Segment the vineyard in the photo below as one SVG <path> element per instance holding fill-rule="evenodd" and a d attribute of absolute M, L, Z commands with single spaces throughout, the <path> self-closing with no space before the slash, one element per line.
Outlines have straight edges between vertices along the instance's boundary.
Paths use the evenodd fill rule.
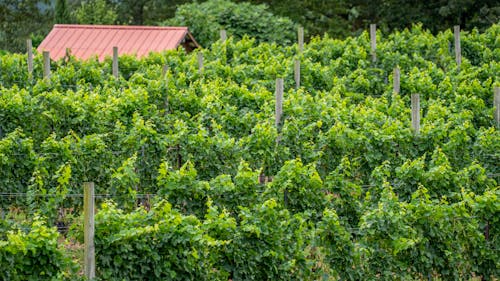
<path fill-rule="evenodd" d="M 151 54 L 141 60 L 131 56 L 120 56 L 118 79 L 112 73 L 112 59 L 79 61 L 71 57 L 51 63 L 51 78 L 43 78 L 43 56 L 36 53 L 33 73 L 28 73 L 27 54 L 0 54 L 0 280 L 82 280 L 82 258 L 69 246 L 83 243 L 83 182 L 94 182 L 96 195 L 95 236 L 96 275 L 98 280 L 471 280 L 497 280 L 500 275 L 500 131 L 495 117 L 494 91 L 500 84 L 500 24 L 481 32 L 461 32 L 462 63 L 457 66 L 453 30 L 434 35 L 417 25 L 411 29 L 387 34 L 377 33 L 376 54 L 371 53 L 369 32 L 348 39 L 314 38 L 299 51 L 298 45 L 257 44 L 254 39 L 227 40 L 187 55 L 183 50 Z M 277 78 L 283 78 L 284 88 L 281 119 L 275 119 Z M 412 124 L 412 94 L 419 94 L 419 131 Z M 400 89 L 394 89 L 395 67 L 400 71 Z M 300 86 L 295 80 L 294 66 L 300 60 Z M 199 54 L 203 55 L 203 68 L 199 68 Z"/>

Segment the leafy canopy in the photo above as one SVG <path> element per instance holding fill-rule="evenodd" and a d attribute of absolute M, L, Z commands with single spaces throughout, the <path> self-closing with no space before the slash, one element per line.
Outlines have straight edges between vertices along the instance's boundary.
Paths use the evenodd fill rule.
<path fill-rule="evenodd" d="M 76 19 L 77 23 L 82 24 L 114 24 L 118 16 L 115 10 L 111 6 L 107 5 L 105 0 L 92 0 L 88 1 L 83 1 L 78 9 L 74 11 L 73 15 Z"/>
<path fill-rule="evenodd" d="M 276 16 L 270 12 L 267 5 L 263 4 L 259 5 L 255 5 L 248 3 L 241 3 L 237 4 L 227 0 L 210 0 L 203 3 L 190 3 L 179 6 L 174 18 L 165 21 L 163 25 L 188 26 L 196 39 L 202 46 L 207 46 L 219 39 L 219 30 L 226 29 L 229 36 L 233 36 L 237 38 L 241 38 L 245 35 L 256 38 L 257 42 L 275 42 L 279 44 L 288 44 L 292 43 L 295 37 L 296 26 L 289 18 Z"/>

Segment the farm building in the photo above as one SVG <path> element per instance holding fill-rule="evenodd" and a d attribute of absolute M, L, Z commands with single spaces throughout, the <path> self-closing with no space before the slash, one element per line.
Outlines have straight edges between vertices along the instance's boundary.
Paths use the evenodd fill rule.
<path fill-rule="evenodd" d="M 74 57 L 84 60 L 96 56 L 102 61 L 105 57 L 113 55 L 113 47 L 117 47 L 120 55 L 124 54 L 135 55 L 140 57 L 148 55 L 151 52 L 157 52 L 175 49 L 182 45 L 188 53 L 196 48 L 200 47 L 190 32 L 187 27 L 134 26 L 102 25 L 86 25 L 56 24 L 37 49 L 40 52 L 49 50 L 51 59 L 58 60 L 66 56 L 68 49 Z"/>

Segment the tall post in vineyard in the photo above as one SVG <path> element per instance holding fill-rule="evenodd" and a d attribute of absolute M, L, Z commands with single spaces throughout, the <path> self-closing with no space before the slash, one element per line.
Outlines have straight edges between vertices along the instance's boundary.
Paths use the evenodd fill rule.
<path fill-rule="evenodd" d="M 298 29 L 298 52 L 301 53 L 303 52 L 304 40 L 304 29 L 301 25 Z"/>
<path fill-rule="evenodd" d="M 300 87 L 301 71 L 300 60 L 296 59 L 294 62 L 294 78 L 296 86 L 296 89 L 299 89 Z"/>
<path fill-rule="evenodd" d="M 33 56 L 32 41 L 31 39 L 27 39 L 27 53 L 28 57 L 27 57 L 28 75 L 29 79 L 31 80 L 33 76 Z"/>
<path fill-rule="evenodd" d="M 279 134 L 280 130 L 281 120 L 282 116 L 283 98 L 284 86 L 284 82 L 283 78 L 277 78 L 276 81 L 276 90 L 275 94 L 276 98 L 275 109 L 275 125 L 278 132 Z M 285 188 L 284 193 L 284 197 L 285 207 L 287 207 L 288 200 L 287 197 L 287 191 Z M 276 144 L 280 144 L 279 143 L 281 139 L 281 135 L 278 134 L 277 138 L 276 139 Z M 266 178 L 269 179 L 269 177 Z"/>
<path fill-rule="evenodd" d="M 168 99 L 168 71 L 169 69 L 168 65 L 164 65 L 162 71 L 162 78 L 165 82 L 165 113 L 169 112 L 168 111 L 169 102 Z"/>
<path fill-rule="evenodd" d="M 372 61 L 375 62 L 377 58 L 376 57 L 376 24 L 370 24 L 370 42 L 372 58 Z"/>
<path fill-rule="evenodd" d="M 89 280 L 93 280 L 95 277 L 95 256 L 94 233 L 95 229 L 94 214 L 94 182 L 85 182 L 84 185 L 84 269 L 85 277 Z"/>
<path fill-rule="evenodd" d="M 225 29 L 221 29 L 223 30 L 220 30 L 220 34 L 221 42 L 224 43 L 227 39 L 227 33 Z"/>
<path fill-rule="evenodd" d="M 44 51 L 43 54 L 43 66 L 44 64 L 43 70 L 43 74 L 44 78 L 49 79 L 50 79 L 51 75 L 50 62 L 50 54 L 48 51 Z"/>
<path fill-rule="evenodd" d="M 400 71 L 399 67 L 395 67 L 393 73 L 393 91 L 398 94 L 400 93 Z"/>
<path fill-rule="evenodd" d="M 419 135 L 420 131 L 420 95 L 418 94 L 412 94 L 411 97 L 411 114 L 412 128 L 414 132 L 415 135 Z"/>
<path fill-rule="evenodd" d="M 498 127 L 500 130 L 500 87 L 496 86 L 494 90 L 494 112 L 497 129 Z"/>
<path fill-rule="evenodd" d="M 200 52 L 199 51 L 197 55 L 198 63 L 198 72 L 200 76 L 203 74 L 203 54 Z"/>
<path fill-rule="evenodd" d="M 278 129 L 281 122 L 282 112 L 283 95 L 284 87 L 283 82 L 283 78 L 277 78 L 276 81 L 276 90 L 275 95 L 276 99 L 275 108 L 275 125 Z"/>
<path fill-rule="evenodd" d="M 119 71 L 118 54 L 118 47 L 114 46 L 116 47 L 113 47 L 113 57 L 112 68 L 113 76 L 118 79 L 119 77 Z"/>
<path fill-rule="evenodd" d="M 456 62 L 459 69 L 460 69 L 462 59 L 461 52 L 460 33 L 460 27 L 461 26 L 458 25 L 454 26 L 454 34 L 455 52 Z"/>

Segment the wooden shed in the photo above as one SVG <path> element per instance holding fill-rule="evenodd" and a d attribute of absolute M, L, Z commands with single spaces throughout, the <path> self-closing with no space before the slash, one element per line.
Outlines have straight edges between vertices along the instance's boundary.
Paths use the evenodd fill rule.
<path fill-rule="evenodd" d="M 37 48 L 38 52 L 49 51 L 51 59 L 58 60 L 64 57 L 69 49 L 72 55 L 77 58 L 84 60 L 96 56 L 102 61 L 107 56 L 113 56 L 113 47 L 118 47 L 119 54 L 137 55 L 139 57 L 145 56 L 152 52 L 157 52 L 175 49 L 182 45 L 188 53 L 196 48 L 200 47 L 190 32 L 187 27 L 136 26 L 100 25 L 88 25 L 56 24 L 47 36 Z"/>

